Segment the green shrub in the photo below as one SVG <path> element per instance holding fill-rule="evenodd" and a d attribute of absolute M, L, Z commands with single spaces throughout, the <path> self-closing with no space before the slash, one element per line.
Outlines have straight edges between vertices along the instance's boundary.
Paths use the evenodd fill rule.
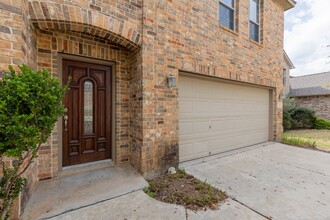
<path fill-rule="evenodd" d="M 288 130 L 292 129 L 292 125 L 293 123 L 290 113 L 286 112 L 283 112 L 283 126 L 284 130 Z"/>
<path fill-rule="evenodd" d="M 297 108 L 294 98 L 293 98 L 288 97 L 283 100 L 283 126 L 284 130 L 289 130 L 293 129 L 294 125 L 296 124 L 293 120 L 291 116 L 292 112 Z"/>
<path fill-rule="evenodd" d="M 3 175 L 0 178 L 0 197 L 1 201 L 0 210 L 0 219 L 5 219 L 9 218 L 10 209 L 14 200 L 24 188 L 27 180 L 21 176 L 37 155 L 38 150 L 41 144 L 47 141 L 48 137 L 51 133 L 54 126 L 58 119 L 64 112 L 62 102 L 66 89 L 61 86 L 58 78 L 53 78 L 47 70 L 34 71 L 25 65 L 19 67 L 21 72 L 17 72 L 10 66 L 10 73 L 5 73 L 2 80 L 0 80 L 0 161 Z M 15 161 L 12 167 L 5 166 L 5 156 L 14 157 Z"/>
<path fill-rule="evenodd" d="M 311 129 L 315 127 L 316 119 L 315 113 L 312 110 L 304 108 L 297 108 L 293 110 L 292 111 L 291 115 L 292 121 L 292 129 Z"/>
<path fill-rule="evenodd" d="M 321 118 L 317 118 L 315 124 L 315 128 L 318 129 L 326 129 L 330 130 L 330 121 L 326 119 Z"/>
<path fill-rule="evenodd" d="M 284 99 L 283 102 L 283 112 L 290 113 L 297 108 L 297 106 L 294 98 L 292 98 L 288 97 Z"/>

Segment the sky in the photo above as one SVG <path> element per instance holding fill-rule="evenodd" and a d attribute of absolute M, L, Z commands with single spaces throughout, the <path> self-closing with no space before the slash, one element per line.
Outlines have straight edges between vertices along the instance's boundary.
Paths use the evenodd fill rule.
<path fill-rule="evenodd" d="M 329 71 L 330 71 L 330 0 L 296 0 L 297 3 L 295 8 L 291 9 L 285 13 L 285 25 L 284 44 L 284 48 L 296 68 L 290 71 L 290 75 L 294 76 L 298 76 Z"/>

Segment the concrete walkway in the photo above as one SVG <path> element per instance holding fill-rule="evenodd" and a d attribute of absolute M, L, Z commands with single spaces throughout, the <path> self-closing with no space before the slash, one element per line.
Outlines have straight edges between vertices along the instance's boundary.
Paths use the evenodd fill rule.
<path fill-rule="evenodd" d="M 31 198 L 26 207 L 22 218 L 30 220 L 41 219 L 45 219 L 75 210 L 79 209 L 79 208 L 95 204 L 142 189 L 148 185 L 148 184 L 140 174 L 131 166 L 107 166 L 103 168 L 95 170 L 90 170 L 60 177 L 53 180 L 39 182 Z"/>
<path fill-rule="evenodd" d="M 206 180 L 214 186 L 227 192 L 233 198 L 234 198 L 246 207 L 272 219 L 287 220 L 325 220 L 330 219 L 330 154 L 322 152 L 299 148 L 276 143 L 267 143 L 269 144 L 255 146 L 242 150 L 214 156 L 185 163 L 181 165 L 186 171 L 202 181 Z"/>
<path fill-rule="evenodd" d="M 219 210 L 213 211 L 203 211 L 195 212 L 186 210 L 184 207 L 160 202 L 151 198 L 142 191 L 137 191 L 114 199 L 90 206 L 86 207 L 51 218 L 54 220 L 70 220 L 74 219 L 85 220 L 109 220 L 107 219 L 126 220 L 187 220 L 185 219 L 198 220 L 202 219 L 209 220 L 217 220 L 221 219 L 236 220 L 246 219 L 257 220 L 265 220 L 262 217 L 236 202 L 230 199 L 227 200 L 221 205 Z"/>

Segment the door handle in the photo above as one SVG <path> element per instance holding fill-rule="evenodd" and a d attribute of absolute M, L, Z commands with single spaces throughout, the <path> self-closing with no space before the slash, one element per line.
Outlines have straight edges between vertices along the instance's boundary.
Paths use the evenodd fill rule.
<path fill-rule="evenodd" d="M 67 114 L 68 110 L 66 107 L 64 110 L 65 114 L 63 118 L 64 120 L 64 127 L 65 131 L 67 131 L 67 127 L 68 115 Z"/>

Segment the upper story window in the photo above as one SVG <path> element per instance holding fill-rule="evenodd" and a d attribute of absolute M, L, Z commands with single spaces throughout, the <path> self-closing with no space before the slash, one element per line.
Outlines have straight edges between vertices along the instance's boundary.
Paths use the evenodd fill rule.
<path fill-rule="evenodd" d="M 253 41 L 259 42 L 260 40 L 260 0 L 250 0 L 250 39 L 255 40 Z"/>
<path fill-rule="evenodd" d="M 220 0 L 219 11 L 220 16 L 219 21 L 220 24 L 232 30 L 236 29 L 235 28 L 235 4 L 234 0 Z"/>

